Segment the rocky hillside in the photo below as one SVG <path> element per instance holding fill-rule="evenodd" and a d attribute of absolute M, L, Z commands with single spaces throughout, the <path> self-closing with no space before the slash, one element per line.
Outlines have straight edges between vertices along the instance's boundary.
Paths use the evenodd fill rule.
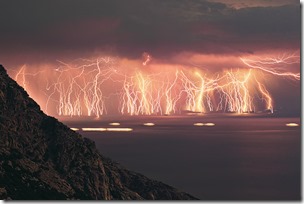
<path fill-rule="evenodd" d="M 45 115 L 35 101 L 30 98 L 24 89 L 8 76 L 4 68 L 0 64 L 0 199 L 85 199 L 100 199 L 109 200 L 116 199 L 139 200 L 143 199 L 174 200 L 187 200 L 195 198 L 188 194 L 181 192 L 174 188 L 160 182 L 149 179 L 142 175 L 127 170 L 108 159 L 103 157 L 97 150 L 94 143 L 90 140 L 83 137 L 52 117 Z"/>

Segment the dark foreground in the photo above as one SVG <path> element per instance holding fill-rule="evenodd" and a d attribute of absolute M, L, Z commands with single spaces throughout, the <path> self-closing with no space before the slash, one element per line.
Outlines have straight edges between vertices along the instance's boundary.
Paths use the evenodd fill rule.
<path fill-rule="evenodd" d="M 0 64 L 0 200 L 6 199 L 21 200 L 117 200 L 182 200 L 197 199 L 190 195 L 165 184 L 148 178 L 140 174 L 128 170 L 113 162 L 99 153 L 93 141 L 83 137 L 55 119 L 44 114 L 36 102 L 32 100 L 24 90 L 14 81 L 8 76 L 4 68 Z"/>
<path fill-rule="evenodd" d="M 120 127 L 134 128 L 132 132 L 90 132 L 78 131 L 83 135 L 95 141 L 97 146 L 101 153 L 112 158 L 128 168 L 142 173 L 150 177 L 170 184 L 197 197 L 212 200 L 301 200 L 301 127 L 289 127 L 284 124 L 293 122 L 300 125 L 300 118 L 267 118 L 239 117 L 186 117 L 134 117 L 122 119 L 108 118 L 89 122 L 77 121 L 64 122 L 71 127 L 110 127 L 109 122 L 120 122 Z M 211 122 L 216 126 L 192 126 L 197 122 L 206 123 Z M 153 122 L 156 126 L 143 126 L 147 122 Z"/>

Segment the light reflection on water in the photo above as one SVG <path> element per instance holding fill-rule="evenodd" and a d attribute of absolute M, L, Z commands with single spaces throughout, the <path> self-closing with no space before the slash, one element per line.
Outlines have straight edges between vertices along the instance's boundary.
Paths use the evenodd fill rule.
<path fill-rule="evenodd" d="M 155 126 L 155 124 L 150 122 L 142 124 L 145 126 Z"/>
<path fill-rule="evenodd" d="M 204 123 L 195 123 L 192 125 L 197 126 L 204 126 Z"/>
<path fill-rule="evenodd" d="M 106 128 L 82 128 L 81 127 L 82 131 L 98 131 L 103 132 L 101 131 L 106 131 Z"/>
<path fill-rule="evenodd" d="M 69 128 L 74 131 L 79 131 L 79 128 Z"/>
<path fill-rule="evenodd" d="M 215 123 L 206 123 L 203 125 L 208 126 L 215 126 Z"/>
<path fill-rule="evenodd" d="M 295 127 L 300 126 L 296 123 L 287 123 L 286 126 L 293 127 Z"/>
<path fill-rule="evenodd" d="M 109 125 L 114 126 L 119 126 L 121 124 L 117 122 L 111 122 L 113 123 L 109 123 Z"/>
<path fill-rule="evenodd" d="M 87 132 L 103 132 L 107 131 L 114 132 L 129 132 L 133 130 L 132 128 L 81 128 L 82 131 Z M 76 130 L 78 129 L 79 130 L 78 128 L 70 128 Z"/>
<path fill-rule="evenodd" d="M 134 130 L 131 128 L 106 128 L 107 131 L 120 132 L 129 132 Z"/>
<path fill-rule="evenodd" d="M 301 175 L 301 126 L 286 126 L 290 123 L 300 124 L 300 118 L 213 118 L 195 117 L 191 118 L 179 117 L 141 117 L 121 120 L 117 120 L 122 126 L 134 129 L 130 133 L 108 132 L 82 132 L 83 136 L 87 137 L 95 141 L 97 147 L 101 153 L 119 162 L 129 169 L 143 174 L 149 177 L 166 183 L 200 198 L 206 198 L 212 200 L 285 200 L 300 199 Z M 80 128 L 84 127 L 107 127 L 109 121 L 70 122 L 70 127 Z M 150 123 L 156 124 L 152 128 L 141 124 Z M 204 124 L 211 123 L 217 124 L 210 128 Z M 195 127 L 194 123 L 202 123 L 203 127 Z"/>

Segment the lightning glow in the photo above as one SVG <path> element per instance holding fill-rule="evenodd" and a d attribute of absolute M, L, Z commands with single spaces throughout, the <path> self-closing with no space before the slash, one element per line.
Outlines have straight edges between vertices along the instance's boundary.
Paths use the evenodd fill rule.
<path fill-rule="evenodd" d="M 20 84 L 24 89 L 25 90 L 27 90 L 26 80 L 26 76 L 25 71 L 26 65 L 23 65 L 19 70 L 16 75 L 15 77 L 15 81 L 19 82 Z"/>
<path fill-rule="evenodd" d="M 299 64 L 300 62 L 300 56 L 295 53 L 291 54 L 290 54 L 285 53 L 280 56 L 276 57 L 269 57 L 253 59 L 247 58 L 240 58 L 242 62 L 250 68 L 259 69 L 270 74 L 283 77 L 288 77 L 296 80 L 300 80 L 300 73 L 295 73 L 289 72 L 284 69 L 284 65 L 288 65 Z"/>
<path fill-rule="evenodd" d="M 143 54 L 143 58 L 144 60 L 142 64 L 144 65 L 142 66 L 146 66 L 151 60 L 151 55 L 149 53 L 145 52 Z"/>
<path fill-rule="evenodd" d="M 187 113 L 202 114 L 212 112 L 253 113 L 262 105 L 273 114 L 274 101 L 264 81 L 259 77 L 264 74 L 270 74 L 274 76 L 284 76 L 296 80 L 300 80 L 300 73 L 284 72 L 282 67 L 299 63 L 299 56 L 292 54 L 286 54 L 276 58 L 271 57 L 254 59 L 240 58 L 246 68 L 225 69 L 220 72 L 213 73 L 201 69 L 177 65 L 163 65 L 151 64 L 145 67 L 151 60 L 150 54 L 144 52 L 143 57 L 145 61 L 141 64 L 134 64 L 125 72 L 127 65 L 121 59 L 109 57 L 101 57 L 94 59 L 79 59 L 69 63 L 58 61 L 59 66 L 46 70 L 40 70 L 34 73 L 28 72 L 25 64 L 16 73 L 15 78 L 18 83 L 26 89 L 32 89 L 30 81 L 42 77 L 46 86 L 41 86 L 46 96 L 44 109 L 48 114 L 49 110 L 53 115 L 66 116 L 92 116 L 97 118 L 108 113 L 108 109 L 116 114 L 129 115 L 167 115 Z M 112 122 L 110 126 L 118 126 L 121 124 Z M 147 67 L 157 70 L 150 72 Z M 98 131 L 108 131 L 106 128 Z M 147 126 L 153 125 L 147 122 Z M 55 108 L 56 114 L 52 113 Z M 167 67 L 162 70 L 162 66 Z"/>

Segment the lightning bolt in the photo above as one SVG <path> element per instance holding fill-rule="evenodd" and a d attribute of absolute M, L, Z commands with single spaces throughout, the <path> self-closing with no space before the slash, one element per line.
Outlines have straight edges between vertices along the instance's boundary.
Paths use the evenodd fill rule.
<path fill-rule="evenodd" d="M 294 53 L 292 54 L 286 54 L 286 53 L 281 56 L 275 57 L 273 57 L 259 58 L 255 60 L 254 59 L 244 58 L 240 58 L 241 61 L 250 68 L 259 69 L 270 74 L 283 77 L 288 77 L 296 80 L 300 80 L 300 73 L 294 73 L 286 71 L 282 67 L 282 65 L 288 65 L 299 64 L 300 62 L 300 57 Z"/>
<path fill-rule="evenodd" d="M 55 109 L 58 116 L 94 116 L 98 118 L 108 112 L 107 107 L 113 104 L 113 101 L 119 101 L 117 109 L 121 115 L 164 115 L 175 114 L 180 113 L 185 110 L 199 113 L 216 112 L 227 112 L 244 113 L 253 112 L 257 106 L 256 102 L 263 104 L 265 108 L 273 112 L 273 106 L 274 102 L 271 95 L 256 73 L 262 71 L 277 76 L 283 76 L 296 80 L 300 80 L 300 73 L 293 73 L 285 70 L 285 66 L 293 65 L 299 62 L 299 57 L 295 54 L 285 54 L 275 58 L 271 57 L 254 59 L 244 58 L 239 59 L 249 68 L 243 69 L 235 69 L 225 70 L 212 75 L 206 70 L 196 69 L 189 67 L 176 67 L 168 70 L 150 73 L 147 71 L 136 68 L 124 73 L 123 65 L 118 64 L 119 59 L 108 57 L 101 57 L 93 59 L 78 59 L 69 63 L 58 61 L 59 65 L 50 70 L 43 70 L 33 73 L 28 73 L 25 65 L 20 68 L 15 76 L 16 81 L 27 90 L 31 89 L 30 82 L 38 77 L 43 78 L 45 83 L 44 90 L 47 96 L 45 100 L 45 108 L 47 112 Z M 144 67 L 151 60 L 151 56 L 147 53 L 144 53 Z M 116 91 L 109 93 L 109 86 Z"/>

